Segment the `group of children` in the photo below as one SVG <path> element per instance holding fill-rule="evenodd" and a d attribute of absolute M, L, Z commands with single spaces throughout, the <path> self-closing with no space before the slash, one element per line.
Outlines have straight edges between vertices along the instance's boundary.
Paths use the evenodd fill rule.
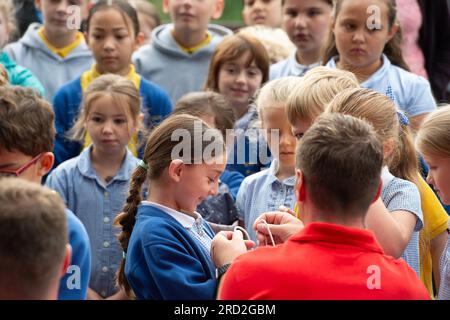
<path fill-rule="evenodd" d="M 19 42 L 8 44 L 0 55 L 5 69 L 0 96 L 0 176 L 16 176 L 39 184 L 42 180 L 64 200 L 68 237 L 72 258 L 70 267 L 61 247 L 50 276 L 53 281 L 40 295 L 25 296 L 26 288 L 16 288 L 10 298 L 55 297 L 55 283 L 60 280 L 59 299 L 215 299 L 220 278 L 226 272 L 219 298 L 330 298 L 425 299 L 429 297 L 450 298 L 448 231 L 448 215 L 423 177 L 418 158 L 425 159 L 429 181 L 444 204 L 450 196 L 444 177 L 449 175 L 448 144 L 449 107 L 437 108 L 428 81 L 409 72 L 400 52 L 395 0 L 245 0 L 243 15 L 245 22 L 283 28 L 296 49 L 274 65 L 263 41 L 245 31 L 234 34 L 225 27 L 208 23 L 221 16 L 225 0 L 166 0 L 162 2 L 173 23 L 157 26 L 148 38 L 149 23 L 125 0 L 99 0 L 91 7 L 85 21 L 84 34 L 67 26 L 68 5 L 81 5 L 81 0 L 34 0 L 43 17 L 43 24 L 32 24 Z M 373 259 L 402 275 L 388 277 L 392 281 L 406 281 L 405 287 L 385 286 L 375 296 L 362 287 L 366 282 L 346 286 L 328 267 L 330 280 L 321 292 L 308 296 L 308 287 L 294 290 L 274 285 L 274 279 L 260 282 L 251 294 L 259 264 L 242 267 L 253 255 L 246 252 L 256 245 L 286 242 L 298 232 L 312 232 L 312 223 L 330 223 L 373 232 L 356 236 L 363 246 L 369 246 L 379 254 Z M 10 289 L 21 275 L 21 253 L 1 249 L 16 277 L 1 280 L 0 286 Z M 23 188 L 38 195 L 25 201 L 24 216 L 35 206 L 42 206 L 42 221 L 46 221 L 42 197 L 52 199 L 47 190 L 24 184 Z M 381 9 L 377 27 L 369 30 L 367 8 L 373 4 Z M 320 271 L 310 266 L 309 273 L 291 273 L 299 284 L 306 277 L 320 281 Z M 13 192 L 14 181 L 2 180 L 0 196 Z M 271 250 L 254 250 L 254 256 L 261 259 L 271 261 Z M 376 158 L 369 160 L 349 154 L 366 151 Z M 343 148 L 360 134 L 358 149 Z M 280 255 L 280 269 L 272 268 L 271 273 L 288 272 Z M 332 130 L 327 140 L 321 136 L 319 128 Z M 8 207 L 23 199 L 10 196 Z M 248 280 L 252 284 L 245 290 L 237 288 Z M 148 43 L 144 44 L 143 28 L 147 28 Z M 36 251 L 24 245 L 23 254 Z M 333 154 L 314 149 L 319 145 Z M 405 259 L 402 263 L 385 256 Z M 249 235 L 244 241 L 240 229 Z M 21 229 L 11 221 L 11 228 Z"/>

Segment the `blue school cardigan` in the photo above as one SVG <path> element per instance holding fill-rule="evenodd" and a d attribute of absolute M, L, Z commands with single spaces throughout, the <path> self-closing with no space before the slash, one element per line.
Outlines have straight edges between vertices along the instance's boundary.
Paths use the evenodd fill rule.
<path fill-rule="evenodd" d="M 126 256 L 125 269 L 125 276 L 133 291 L 138 299 L 165 300 L 210 300 L 215 299 L 215 295 L 217 283 L 215 276 L 215 269 L 210 256 L 206 254 L 198 241 L 193 238 L 187 229 L 171 216 L 158 208 L 152 206 L 142 205 L 138 209 L 135 225 L 130 239 Z M 204 230 L 213 238 L 213 232 L 204 220 Z"/>

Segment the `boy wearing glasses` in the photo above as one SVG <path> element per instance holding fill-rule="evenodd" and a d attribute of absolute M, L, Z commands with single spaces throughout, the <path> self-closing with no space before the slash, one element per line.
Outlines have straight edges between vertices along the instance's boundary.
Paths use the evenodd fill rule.
<path fill-rule="evenodd" d="M 54 156 L 52 152 L 55 133 L 54 124 L 54 114 L 50 105 L 33 90 L 29 88 L 11 86 L 13 87 L 0 87 L 0 177 L 9 176 L 15 177 L 40 184 L 43 177 L 51 170 L 54 160 Z M 73 213 L 66 209 L 69 237 L 69 242 L 72 248 L 72 261 L 65 276 L 61 279 L 60 283 L 58 299 L 64 299 L 77 300 L 86 298 L 88 284 L 90 272 L 90 251 L 88 235 L 83 225 Z"/>

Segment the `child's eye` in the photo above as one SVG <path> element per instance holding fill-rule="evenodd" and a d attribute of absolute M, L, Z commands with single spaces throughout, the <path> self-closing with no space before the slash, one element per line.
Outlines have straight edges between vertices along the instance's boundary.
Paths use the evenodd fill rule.
<path fill-rule="evenodd" d="M 227 67 L 226 66 L 225 71 L 231 74 L 235 73 L 236 69 L 232 67 Z"/>
<path fill-rule="evenodd" d="M 116 35 L 116 39 L 121 40 L 122 40 L 128 36 L 126 35 Z"/>
<path fill-rule="evenodd" d="M 295 18 L 297 16 L 297 12 L 294 10 L 287 10 L 285 13 L 286 15 L 292 18 Z"/>
<path fill-rule="evenodd" d="M 249 69 L 247 70 L 247 74 L 252 77 L 258 76 L 260 73 L 259 69 L 253 68 L 254 69 Z"/>
<path fill-rule="evenodd" d="M 95 40 L 99 40 L 104 37 L 102 35 L 94 34 L 93 33 L 92 38 L 94 38 Z"/>
<path fill-rule="evenodd" d="M 321 11 L 317 9 L 312 9 L 308 11 L 307 14 L 309 17 L 313 17 L 321 14 Z"/>
<path fill-rule="evenodd" d="M 99 123 L 103 121 L 103 120 L 102 118 L 97 116 L 93 116 L 91 119 L 91 121 Z"/>
<path fill-rule="evenodd" d="M 294 135 L 297 140 L 299 140 L 303 137 L 304 133 L 295 133 Z"/>
<path fill-rule="evenodd" d="M 250 0 L 248 1 L 246 0 L 244 4 L 246 6 L 252 7 L 254 5 L 255 1 Z"/>
<path fill-rule="evenodd" d="M 115 118 L 114 123 L 119 125 L 124 124 L 127 122 L 126 119 L 116 119 Z"/>

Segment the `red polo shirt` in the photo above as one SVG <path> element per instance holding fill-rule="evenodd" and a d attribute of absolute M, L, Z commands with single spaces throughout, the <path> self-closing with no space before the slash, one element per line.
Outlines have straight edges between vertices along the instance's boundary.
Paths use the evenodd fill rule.
<path fill-rule="evenodd" d="M 427 290 L 415 273 L 404 260 L 386 256 L 371 231 L 325 223 L 311 223 L 283 244 L 275 247 L 262 247 L 238 257 L 225 275 L 219 293 L 219 299 L 235 299 L 239 300 L 256 299 L 281 299 L 285 300 L 300 299 L 430 299 Z"/>

